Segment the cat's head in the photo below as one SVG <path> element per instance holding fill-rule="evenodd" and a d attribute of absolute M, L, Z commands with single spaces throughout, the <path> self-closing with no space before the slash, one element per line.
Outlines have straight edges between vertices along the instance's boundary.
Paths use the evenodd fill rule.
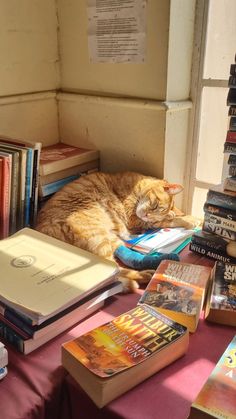
<path fill-rule="evenodd" d="M 151 184 L 145 186 L 139 198 L 138 204 L 136 210 L 136 214 L 140 219 L 153 225 L 154 226 L 159 223 L 165 219 L 170 220 L 174 218 L 175 214 L 173 210 L 174 206 L 174 196 L 179 193 L 183 190 L 182 186 L 178 184 L 171 184 L 165 181 L 159 180 L 161 181 L 156 180 Z"/>

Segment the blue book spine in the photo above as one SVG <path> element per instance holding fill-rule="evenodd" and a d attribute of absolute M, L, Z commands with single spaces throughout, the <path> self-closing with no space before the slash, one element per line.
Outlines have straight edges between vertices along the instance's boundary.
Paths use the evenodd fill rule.
<path fill-rule="evenodd" d="M 49 195 L 53 194 L 62 188 L 62 187 L 71 182 L 74 180 L 78 179 L 80 176 L 76 175 L 73 175 L 48 184 L 42 186 L 42 196 L 45 197 Z"/>
<path fill-rule="evenodd" d="M 33 153 L 32 149 L 27 149 L 26 171 L 25 188 L 25 221 L 24 219 L 25 226 L 30 226 L 30 208 L 31 204 L 32 188 L 32 178 L 33 172 L 32 174 L 33 164 Z"/>
<path fill-rule="evenodd" d="M 6 341 L 11 344 L 19 351 L 23 353 L 24 351 L 24 341 L 20 335 L 19 335 L 15 332 L 9 327 L 7 325 L 0 321 L 0 337 L 4 339 Z"/>

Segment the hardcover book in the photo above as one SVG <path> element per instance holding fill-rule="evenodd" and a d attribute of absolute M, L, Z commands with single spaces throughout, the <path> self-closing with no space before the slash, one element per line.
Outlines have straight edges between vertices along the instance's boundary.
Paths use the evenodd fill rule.
<path fill-rule="evenodd" d="M 236 232 L 231 230 L 231 229 L 224 227 L 223 226 L 211 221 L 207 221 L 205 217 L 203 225 L 202 230 L 208 232 L 221 236 L 229 240 L 234 241 L 236 240 Z"/>
<path fill-rule="evenodd" d="M 211 204 L 235 211 L 236 211 L 236 192 L 224 190 L 222 183 L 221 185 L 211 186 L 209 189 L 207 193 L 206 202 L 209 204 Z"/>
<path fill-rule="evenodd" d="M 236 153 L 236 142 L 231 138 L 229 142 L 229 140 L 225 141 L 224 146 L 224 153 Z"/>
<path fill-rule="evenodd" d="M 188 332 L 186 328 L 150 307 L 144 305 L 138 306 L 114 319 L 105 325 L 100 326 L 81 336 L 62 345 L 62 364 L 66 369 L 85 391 L 98 407 L 102 407 L 174 361 L 186 353 L 189 341 Z"/>
<path fill-rule="evenodd" d="M 229 230 L 236 232 L 236 221 L 231 220 L 227 218 L 219 216 L 218 215 L 207 212 L 205 212 L 204 220 L 209 223 L 215 224 L 217 226 L 222 227 Z"/>
<path fill-rule="evenodd" d="M 236 335 L 229 344 L 228 346 L 217 363 L 215 367 L 193 403 L 192 402 L 189 419 L 205 419 L 209 418 L 236 419 L 236 397 L 235 399 L 236 390 Z"/>
<path fill-rule="evenodd" d="M 6 305 L 26 315 L 39 324 L 90 294 L 114 281 L 119 271 L 116 263 L 97 256 L 93 254 L 29 228 L 25 228 L 0 242 L 0 258 L 1 272 L 0 293 L 0 301 Z"/>
<path fill-rule="evenodd" d="M 213 279 L 211 287 L 209 289 L 208 297 L 205 314 L 205 318 L 210 321 L 218 323 L 232 326 L 236 326 L 236 264 L 217 262 L 214 268 L 213 273 Z"/>
<path fill-rule="evenodd" d="M 167 260 L 161 262 L 140 299 L 138 304 L 145 304 L 149 305 L 178 322 L 189 328 L 189 332 L 195 332 L 198 324 L 200 314 L 203 307 L 204 300 L 211 274 L 211 268 L 209 267 L 181 262 Z"/>
<path fill-rule="evenodd" d="M 231 257 L 232 257 L 236 258 L 236 242 L 223 237 L 215 235 L 215 234 L 204 231 L 198 231 L 193 234 L 191 241 L 195 244 L 200 244 L 204 246 L 204 245 L 210 248 L 214 251 L 219 251 Z"/>
<path fill-rule="evenodd" d="M 214 215 L 220 217 L 224 218 L 230 221 L 236 221 L 236 211 L 230 210 L 219 206 L 206 203 L 205 202 L 203 209 L 205 213 Z"/>
<path fill-rule="evenodd" d="M 230 165 L 229 168 L 229 175 L 232 176 L 236 176 L 236 165 Z"/>
<path fill-rule="evenodd" d="M 232 263 L 236 263 L 236 258 L 232 257 L 228 255 L 224 252 L 218 249 L 215 249 L 204 244 L 195 243 L 194 241 L 191 241 L 189 245 L 189 250 L 202 256 L 212 259 L 212 260 Z"/>
<path fill-rule="evenodd" d="M 83 164 L 94 160 L 99 159 L 99 150 L 90 150 L 69 145 L 62 143 L 58 143 L 50 146 L 43 147 L 41 151 L 40 162 L 40 175 L 43 176 L 75 166 L 79 164 Z"/>

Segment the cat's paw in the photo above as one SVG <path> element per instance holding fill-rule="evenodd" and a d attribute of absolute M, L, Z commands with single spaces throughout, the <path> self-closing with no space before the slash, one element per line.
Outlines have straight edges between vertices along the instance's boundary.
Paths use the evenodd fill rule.
<path fill-rule="evenodd" d="M 137 282 L 135 280 L 127 278 L 120 276 L 119 279 L 122 283 L 123 288 L 122 293 L 122 294 L 126 294 L 135 292 L 135 290 L 139 288 L 139 286 Z"/>
<path fill-rule="evenodd" d="M 193 229 L 197 227 L 201 227 L 202 225 L 202 219 L 189 215 L 188 215 L 181 217 L 181 226 L 187 229 Z"/>

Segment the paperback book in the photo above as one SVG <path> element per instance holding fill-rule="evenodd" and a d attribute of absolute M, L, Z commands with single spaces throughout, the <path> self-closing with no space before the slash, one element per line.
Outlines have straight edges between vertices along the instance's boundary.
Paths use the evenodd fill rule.
<path fill-rule="evenodd" d="M 140 252 L 145 254 L 158 253 L 169 253 L 173 252 L 177 253 L 181 251 L 190 241 L 191 237 L 195 230 L 194 229 L 176 228 L 161 228 L 154 230 L 150 230 L 144 233 L 131 239 L 126 241 L 126 246 L 132 249 Z"/>
<path fill-rule="evenodd" d="M 127 312 L 122 314 L 106 324 L 98 327 L 81 336 L 62 345 L 62 364 L 65 368 L 79 384 L 98 407 L 102 407 L 117 397 L 121 395 L 185 354 L 188 348 L 189 339 L 187 329 L 149 306 L 138 306 Z"/>
<path fill-rule="evenodd" d="M 205 318 L 210 321 L 218 323 L 232 326 L 236 326 L 236 264 L 217 262 L 214 268 L 213 273 L 213 279 L 211 287 L 209 288 L 208 299 L 205 312 Z"/>
<path fill-rule="evenodd" d="M 202 419 L 213 418 L 236 419 L 236 401 L 235 397 L 236 391 L 236 335 L 229 344 L 224 352 L 204 385 L 200 391 L 197 397 L 192 404 L 190 412 L 189 419 Z"/>
<path fill-rule="evenodd" d="M 1 302 L 28 317 L 37 324 L 41 323 L 95 291 L 113 282 L 119 271 L 117 264 L 76 247 L 48 236 L 30 228 L 24 228 L 10 237 L 0 241 L 0 261 L 1 269 L 0 298 Z"/>
<path fill-rule="evenodd" d="M 174 261 L 165 260 L 161 262 L 140 299 L 138 304 L 145 304 L 149 305 L 178 322 L 189 328 L 189 332 L 195 332 L 198 324 L 200 314 L 203 307 L 204 299 L 207 291 L 208 285 L 211 275 L 211 268 L 209 267 Z"/>

